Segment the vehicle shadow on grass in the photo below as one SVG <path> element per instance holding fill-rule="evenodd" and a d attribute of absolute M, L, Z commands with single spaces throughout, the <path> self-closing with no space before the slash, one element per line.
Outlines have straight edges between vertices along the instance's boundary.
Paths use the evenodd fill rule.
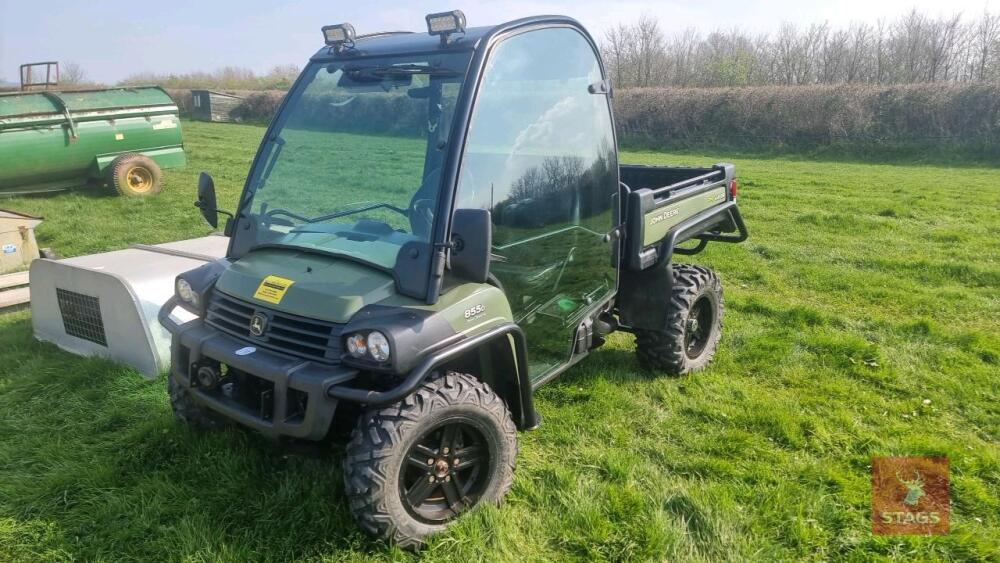
<path fill-rule="evenodd" d="M 234 427 L 209 433 L 188 428 L 175 421 L 167 399 L 165 376 L 149 381 L 131 369 L 104 359 L 77 357 L 32 337 L 29 313 L 0 316 L 0 478 L 0 520 L 8 522 L 0 534 L 0 559 L 32 559 L 36 553 L 50 553 L 60 557 L 158 560 L 194 558 L 248 560 L 322 558 L 349 553 L 357 557 L 400 558 L 407 554 L 361 532 L 348 511 L 341 475 L 342 443 L 276 444 L 252 432 Z M 541 390 L 542 400 L 556 406 L 564 401 L 585 401 L 600 386 L 661 376 L 639 369 L 632 349 L 603 348 Z"/>
<path fill-rule="evenodd" d="M 661 380 L 681 381 L 684 376 L 676 376 L 647 369 L 640 364 L 636 356 L 633 343 L 629 337 L 628 347 L 624 349 L 616 347 L 604 347 L 593 350 L 584 360 L 568 369 L 550 382 L 539 388 L 535 396 L 544 401 L 548 401 L 557 406 L 586 402 L 602 383 L 617 386 L 634 382 Z"/>
<path fill-rule="evenodd" d="M 390 547 L 363 534 L 352 521 L 344 495 L 340 467 L 342 447 L 328 444 L 308 448 L 280 446 L 240 428 L 207 433 L 184 427 L 173 419 L 163 377 L 150 381 L 128 368 L 101 358 L 80 358 L 33 339 L 27 313 L 0 316 L 0 447 L 0 520 L 8 520 L 0 535 L 0 559 L 29 559 L 41 552 L 81 558 L 154 559 L 202 557 L 253 560 L 317 557 L 345 550 L 368 555 L 385 554 Z"/>
<path fill-rule="evenodd" d="M 90 199 L 105 199 L 122 197 L 107 185 L 95 182 L 82 185 L 47 191 L 33 192 L 20 192 L 6 193 L 0 192 L 0 201 L 23 198 L 30 199 L 39 199 L 43 200 L 67 195 L 72 193 Z"/>

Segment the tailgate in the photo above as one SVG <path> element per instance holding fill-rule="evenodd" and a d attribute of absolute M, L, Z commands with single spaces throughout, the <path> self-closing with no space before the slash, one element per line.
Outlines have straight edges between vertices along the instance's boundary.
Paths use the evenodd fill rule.
<path fill-rule="evenodd" d="M 675 245 L 693 238 L 701 238 L 707 245 L 707 240 L 736 241 L 745 239 L 745 232 L 729 185 L 735 178 L 735 167 L 731 164 L 719 164 L 687 179 L 660 187 L 631 190 L 626 194 L 625 223 L 625 265 L 634 270 L 646 269 L 671 256 Z M 741 235 L 735 238 L 717 234 L 719 232 L 733 232 L 740 229 Z"/>

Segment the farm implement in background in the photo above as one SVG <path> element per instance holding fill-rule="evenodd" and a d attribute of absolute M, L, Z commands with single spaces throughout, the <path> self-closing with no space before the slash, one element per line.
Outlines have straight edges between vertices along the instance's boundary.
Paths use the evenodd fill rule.
<path fill-rule="evenodd" d="M 34 229 L 42 222 L 42 218 L 10 210 L 0 209 L 0 311 L 23 305 L 29 301 L 30 297 L 28 286 L 28 273 L 25 269 L 33 261 L 43 255 L 52 255 L 48 249 L 40 250 L 35 239 Z"/>
<path fill-rule="evenodd" d="M 29 282 L 28 271 L 0 275 L 0 312 L 27 304 L 30 300 Z"/>
<path fill-rule="evenodd" d="M 144 87 L 62 92 L 51 90 L 17 92 L 0 94 L 0 195 L 46 192 L 80 187 L 90 183 L 105 183 L 117 194 L 128 196 L 154 195 L 162 190 L 162 168 L 179 167 L 186 163 L 177 106 L 165 91 L 157 87 Z"/>
<path fill-rule="evenodd" d="M 33 261 L 30 269 L 32 322 L 35 338 L 54 343 L 65 350 L 81 355 L 107 357 L 130 365 L 148 378 L 155 378 L 169 366 L 170 335 L 156 320 L 161 305 L 172 295 L 175 277 L 180 273 L 224 256 L 229 239 L 220 235 L 156 245 L 135 244 L 126 249 L 59 260 L 42 259 Z M 194 316 L 178 310 L 178 321 L 190 320 Z M 20 278 L 27 282 L 27 271 Z"/>

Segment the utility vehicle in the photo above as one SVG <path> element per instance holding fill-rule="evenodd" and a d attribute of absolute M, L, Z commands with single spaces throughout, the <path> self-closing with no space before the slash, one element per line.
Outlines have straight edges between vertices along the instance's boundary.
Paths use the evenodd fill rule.
<path fill-rule="evenodd" d="M 224 227 L 232 239 L 225 258 L 180 275 L 159 319 L 172 333 L 171 401 L 180 420 L 209 427 L 231 420 L 274 437 L 319 440 L 353 428 L 342 464 L 347 498 L 360 527 L 403 545 L 415 546 L 476 504 L 499 502 L 512 486 L 518 431 L 535 428 L 541 419 L 533 404 L 533 391 L 588 355 L 616 329 L 634 333 L 642 365 L 678 375 L 703 368 L 714 355 L 721 331 L 722 285 L 715 273 L 701 266 L 671 264 L 673 255 L 699 253 L 710 241 L 739 242 L 748 236 L 737 206 L 734 166 L 727 164 L 698 168 L 619 166 L 609 84 L 594 40 L 576 20 L 552 15 L 467 30 L 458 11 L 427 16 L 429 33 L 381 33 L 358 37 L 347 24 L 323 28 L 327 42 L 305 67 L 268 128 L 235 211 Z M 197 205 L 213 227 L 218 219 L 213 180 L 203 173 Z M 170 314 L 178 304 L 199 318 L 180 324 Z"/>

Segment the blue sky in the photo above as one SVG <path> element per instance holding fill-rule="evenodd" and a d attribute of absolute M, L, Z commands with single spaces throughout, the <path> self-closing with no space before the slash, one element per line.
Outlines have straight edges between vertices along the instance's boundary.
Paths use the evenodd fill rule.
<path fill-rule="evenodd" d="M 673 1 L 545 0 L 540 1 L 460 0 L 374 0 L 353 2 L 313 0 L 271 1 L 262 0 L 216 1 L 170 0 L 158 2 L 111 0 L 88 2 L 77 0 L 0 0 L 0 79 L 15 81 L 19 63 L 51 59 L 80 64 L 91 79 L 112 83 L 136 72 L 176 73 L 230 66 L 248 67 L 260 73 L 278 64 L 302 64 L 321 44 L 320 26 L 349 20 L 362 33 L 383 30 L 423 30 L 425 13 L 460 8 L 466 13 L 470 26 L 491 24 L 527 15 L 558 13 L 578 18 L 597 36 L 618 22 L 636 20 L 642 13 L 657 16 L 666 31 L 695 27 L 703 31 L 738 26 L 760 32 L 773 30 L 783 21 L 806 23 L 829 21 L 835 25 L 884 17 L 893 18 L 914 7 L 931 16 L 961 12 L 979 14 L 987 5 L 986 0 L 704 0 Z"/>

